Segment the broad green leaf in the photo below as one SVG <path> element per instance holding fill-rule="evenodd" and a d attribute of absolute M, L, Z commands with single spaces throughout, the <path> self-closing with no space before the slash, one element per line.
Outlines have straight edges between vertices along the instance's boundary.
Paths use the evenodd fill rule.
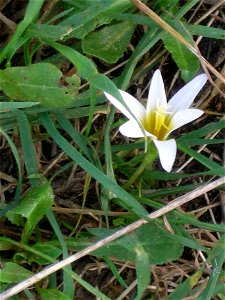
<path fill-rule="evenodd" d="M 73 32 L 71 35 L 73 37 L 80 39 L 84 38 L 85 36 L 96 28 L 97 24 L 97 20 L 95 19 L 88 22 L 88 23 L 83 25 L 75 30 Z"/>
<path fill-rule="evenodd" d="M 17 207 L 7 213 L 7 217 L 9 218 L 11 222 L 18 224 L 16 225 L 21 225 L 20 221 L 21 222 L 24 217 L 26 219 L 24 229 L 22 236 L 22 240 L 25 244 L 27 242 L 34 229 L 37 224 L 46 213 L 53 204 L 53 192 L 51 186 L 48 182 L 45 182 L 36 187 L 30 189 L 26 194 Z"/>
<path fill-rule="evenodd" d="M 85 52 L 89 54 L 97 57 L 109 63 L 114 63 L 118 61 L 123 55 L 130 41 L 134 31 L 135 27 L 134 23 L 126 22 L 119 22 L 119 23 L 103 27 L 103 28 L 89 34 L 82 40 L 82 47 Z"/>
<path fill-rule="evenodd" d="M 40 295 L 42 300 L 52 299 L 63 300 L 71 300 L 71 298 L 65 294 L 61 292 L 57 289 L 50 289 L 38 288 L 38 291 Z"/>
<path fill-rule="evenodd" d="M 132 7 L 130 0 L 117 0 L 112 3 L 112 5 L 100 14 L 98 16 L 87 23 L 76 29 L 73 32 L 73 33 L 69 36 L 74 37 L 81 39 L 83 38 L 97 27 L 99 27 L 105 24 L 109 24 L 114 18 L 117 19 L 118 14 L 124 15 L 121 13 L 131 7 Z"/>
<path fill-rule="evenodd" d="M 61 44 L 55 42 L 48 39 L 46 39 L 46 43 L 47 43 L 60 52 L 65 56 L 75 65 L 80 76 L 87 80 L 91 84 L 97 88 L 106 92 L 110 94 L 120 101 L 126 106 L 116 86 L 108 77 L 103 74 L 100 74 L 92 61 L 77 51 L 71 48 Z"/>
<path fill-rule="evenodd" d="M 31 248 L 42 253 L 49 256 L 50 257 L 55 260 L 60 254 L 61 256 L 62 250 L 52 245 L 46 244 L 36 244 Z M 28 253 L 27 255 L 28 261 L 29 263 L 34 262 L 38 263 L 40 265 L 48 264 L 49 262 L 49 260 L 44 258 L 40 256 L 38 256 L 33 253 Z"/>
<path fill-rule="evenodd" d="M 53 25 L 43 24 L 33 24 L 27 29 L 26 34 L 26 36 L 29 37 L 36 37 L 40 39 L 45 38 L 50 38 L 53 40 L 59 40 L 63 39 L 64 36 L 67 35 L 67 32 L 70 32 L 71 28 L 68 26 Z"/>
<path fill-rule="evenodd" d="M 114 256 L 118 259 L 127 261 L 128 260 L 135 262 L 137 254 L 134 249 L 139 247 L 141 243 L 143 250 L 148 254 L 148 264 L 162 264 L 172 260 L 177 259 L 181 255 L 183 250 L 183 246 L 175 241 L 169 238 L 153 223 L 144 225 L 135 231 L 135 237 L 133 233 L 125 236 L 117 240 L 98 250 L 94 251 L 94 255 L 98 256 L 102 256 L 106 255 L 110 256 Z M 101 229 L 88 229 L 92 234 L 99 238 L 103 238 L 110 235 L 115 232 L 115 230 Z"/>
<path fill-rule="evenodd" d="M 66 38 L 70 37 L 74 30 L 79 28 L 86 24 L 90 21 L 92 20 L 94 21 L 96 17 L 110 7 L 115 0 L 110 0 L 106 1 L 100 1 L 93 3 L 93 1 L 89 2 L 86 6 L 87 7 L 83 7 L 83 10 L 72 15 L 65 19 L 58 24 L 61 26 L 69 26 L 67 27 L 71 29 L 66 33 L 68 34 L 64 34 L 64 38 Z"/>
<path fill-rule="evenodd" d="M 56 25 L 44 24 L 33 24 L 27 29 L 26 34 L 29 38 L 34 36 L 40 39 L 45 38 L 49 38 L 53 40 L 65 40 L 69 38 L 74 37 L 80 38 L 94 29 L 97 24 L 96 19 L 100 13 L 105 11 L 111 5 L 114 0 L 109 0 L 111 1 L 96 3 L 88 3 L 82 10 L 77 12 L 77 10 L 73 14 L 63 18 L 63 20 Z M 71 10 L 74 12 L 74 9 Z M 74 5 L 77 3 L 73 3 Z"/>
<path fill-rule="evenodd" d="M 64 39 L 75 37 L 80 39 L 82 38 L 92 31 L 97 27 L 110 23 L 114 17 L 109 17 L 112 13 L 116 14 L 121 13 L 126 10 L 132 7 L 132 3 L 128 0 L 116 0 L 98 1 L 93 4 L 93 0 L 90 1 L 83 0 L 77 1 L 71 3 L 75 8 L 76 13 L 70 16 L 59 23 L 60 26 L 67 26 L 69 30 L 67 30 L 67 34 L 64 34 Z"/>
<path fill-rule="evenodd" d="M 0 282 L 13 283 L 17 283 L 22 281 L 33 275 L 33 273 L 22 267 L 16 264 L 11 262 L 7 262 L 2 270 L 0 270 Z"/>
<path fill-rule="evenodd" d="M 162 39 L 164 43 L 165 47 L 171 54 L 174 60 L 181 71 L 181 75 L 184 80 L 187 81 L 191 80 L 194 77 L 198 70 L 200 65 L 198 58 L 188 49 L 180 42 L 178 40 L 168 33 L 166 33 L 163 37 Z"/>
<path fill-rule="evenodd" d="M 48 106 L 56 108 L 58 107 L 67 106 L 73 102 L 73 96 L 76 91 L 77 87 L 74 86 L 70 87 L 64 87 L 60 81 L 63 77 L 62 72 L 53 65 L 49 63 L 39 63 L 24 67 L 15 67 L 9 68 L 5 70 L 0 70 L 0 84 L 1 88 L 6 95 L 14 100 L 37 102 L 39 102 L 44 106 Z"/>

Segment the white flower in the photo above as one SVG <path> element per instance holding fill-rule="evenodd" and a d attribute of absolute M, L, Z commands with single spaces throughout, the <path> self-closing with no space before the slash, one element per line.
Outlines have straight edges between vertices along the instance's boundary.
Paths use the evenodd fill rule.
<path fill-rule="evenodd" d="M 105 92 L 105 95 L 111 103 L 125 115 L 130 120 L 120 126 L 119 131 L 125 136 L 133 138 L 138 138 L 146 136 L 151 137 L 158 151 L 160 160 L 162 166 L 167 172 L 171 171 L 176 156 L 177 148 L 176 143 L 174 139 L 167 139 L 172 131 L 196 119 L 202 115 L 203 111 L 193 108 L 189 109 L 190 106 L 199 92 L 207 81 L 207 76 L 204 74 L 199 75 L 187 84 L 172 97 L 168 103 L 167 102 L 164 85 L 160 71 L 158 70 L 154 73 L 150 87 L 146 109 L 136 98 L 124 91 L 119 90 L 127 108 L 119 101 L 109 94 Z"/>

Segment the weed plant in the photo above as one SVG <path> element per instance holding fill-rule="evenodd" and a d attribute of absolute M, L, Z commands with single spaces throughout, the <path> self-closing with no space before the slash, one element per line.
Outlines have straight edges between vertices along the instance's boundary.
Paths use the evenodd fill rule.
<path fill-rule="evenodd" d="M 194 299 L 203 300 L 224 299 L 224 224 L 225 167 L 224 136 L 225 121 L 224 82 L 224 1 L 172 0 L 149 1 L 129 0 L 87 0 L 21 1 L 13 0 L 0 3 L 0 61 L 1 203 L 0 239 L 1 261 L 0 279 L 1 299 L 41 299 L 45 300 L 92 299 L 160 299 L 171 300 Z M 151 137 L 144 133 L 146 128 L 152 133 L 150 126 L 139 120 L 136 110 L 122 96 L 118 89 L 128 92 L 146 107 L 151 78 L 157 69 L 161 71 L 168 100 L 199 73 L 208 78 L 207 83 L 201 85 L 192 105 L 194 109 L 202 112 L 187 124 L 182 120 L 186 118 L 185 114 L 179 117 L 185 125 L 171 132 L 170 138 L 176 141 L 177 152 L 168 151 L 169 144 L 165 143 L 159 152 L 160 158 Z M 168 131 L 170 115 L 159 105 L 150 112 L 155 118 L 155 130 L 161 126 Z M 127 116 L 134 120 L 142 133 L 139 137 L 129 128 L 129 138 L 117 129 L 127 121 Z M 156 98 L 164 94 L 158 78 L 155 82 Z M 192 92 L 193 85 L 189 85 L 181 99 L 176 99 L 178 105 Z M 117 102 L 118 111 L 109 101 L 113 97 Z"/>

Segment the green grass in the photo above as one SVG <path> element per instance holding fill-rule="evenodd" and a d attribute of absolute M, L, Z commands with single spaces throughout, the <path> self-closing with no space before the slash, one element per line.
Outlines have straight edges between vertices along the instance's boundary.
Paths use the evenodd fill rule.
<path fill-rule="evenodd" d="M 129 90 L 136 98 L 136 91 L 141 101 L 145 101 L 148 85 L 154 70 L 161 67 L 167 91 L 171 89 L 170 96 L 198 73 L 202 72 L 201 65 L 202 61 L 193 54 L 176 38 L 138 10 L 129 0 L 81 0 L 77 1 L 61 0 L 50 3 L 39 1 L 28 1 L 24 16 L 8 39 L 0 34 L 2 46 L 0 53 L 0 128 L 2 143 L 2 177 L 1 228 L 0 247 L 3 267 L 0 273 L 0 288 L 3 295 L 12 287 L 58 260 L 63 260 L 143 217 L 149 223 L 100 248 L 57 272 L 53 273 L 46 279 L 10 299 L 20 299 L 20 295 L 29 299 L 35 299 L 36 295 L 42 299 L 73 299 L 88 292 L 99 299 L 118 299 L 127 288 L 128 299 L 181 299 L 192 296 L 199 300 L 214 299 L 223 299 L 224 226 L 220 224 L 222 217 L 219 208 L 223 185 L 175 210 L 153 221 L 148 219 L 148 213 L 166 206 L 171 200 L 206 184 L 216 178 L 225 176 L 223 151 L 225 122 L 223 117 L 224 107 L 222 96 L 218 93 L 216 98 L 211 98 L 207 111 L 202 118 L 174 133 L 179 151 L 172 172 L 163 171 L 157 159 L 145 168 L 131 185 L 129 180 L 144 160 L 146 140 L 129 140 L 117 133 L 118 126 L 124 122 L 125 117 L 116 113 L 116 109 L 107 103 L 103 91 L 111 94 L 124 104 L 118 89 Z M 210 27 L 205 24 L 195 25 L 199 15 L 206 14 L 209 6 L 203 4 L 197 9 L 198 1 L 147 1 L 148 6 L 192 45 L 197 36 L 204 36 L 198 47 L 206 55 L 204 49 L 213 41 L 219 45 L 225 38 L 220 19 Z M 207 58 L 221 70 L 220 61 L 213 61 L 218 54 L 209 51 Z M 204 89 L 212 91 L 213 87 L 209 82 L 198 97 L 204 100 Z M 78 216 L 73 214 L 72 209 L 78 207 L 86 213 Z M 10 20 L 10 8 L 8 4 L 3 11 Z M 193 159 L 185 168 L 181 168 L 189 158 Z M 17 180 L 10 184 L 7 174 Z M 51 206 L 57 206 L 62 211 L 54 212 Z M 71 208 L 71 212 L 63 212 L 64 207 Z M 93 210 L 102 211 L 102 215 L 94 214 Z M 168 271 L 166 283 L 162 275 Z"/>

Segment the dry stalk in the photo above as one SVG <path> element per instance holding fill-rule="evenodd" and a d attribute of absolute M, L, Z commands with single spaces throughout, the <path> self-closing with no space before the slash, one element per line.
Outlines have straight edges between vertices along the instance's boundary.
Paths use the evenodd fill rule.
<path fill-rule="evenodd" d="M 12 21 L 6 17 L 1 13 L 1 10 L 0 12 L 0 20 L 6 24 L 9 28 L 10 30 L 14 32 L 16 30 L 16 26 L 17 26 L 15 22 Z"/>
<path fill-rule="evenodd" d="M 79 252 L 59 262 L 55 263 L 44 269 L 38 273 L 25 280 L 11 288 L 0 294 L 0 299 L 3 300 L 7 299 L 12 296 L 17 294 L 27 288 L 51 274 L 59 270 L 96 250 L 117 239 L 135 230 L 148 222 L 146 219 L 141 219 L 119 230 L 115 233 L 99 241 L 92 245 L 87 247 Z M 210 183 L 204 185 L 172 201 L 167 205 L 148 215 L 147 218 L 154 219 L 166 214 L 167 213 L 192 200 L 225 183 L 225 176 Z"/>

